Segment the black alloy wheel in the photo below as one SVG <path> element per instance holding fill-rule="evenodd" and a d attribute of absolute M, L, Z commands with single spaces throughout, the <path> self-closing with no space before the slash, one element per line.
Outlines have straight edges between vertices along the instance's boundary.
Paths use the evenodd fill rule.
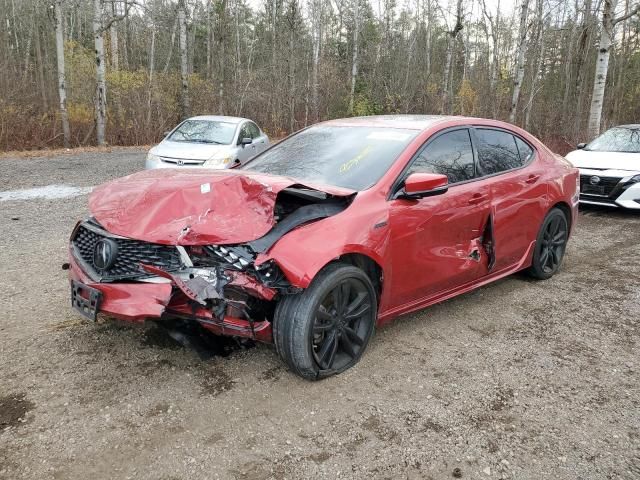
<path fill-rule="evenodd" d="M 291 370 L 306 379 L 315 380 L 342 372 L 358 362 L 374 332 L 377 315 L 377 298 L 371 280 L 361 269 L 345 263 L 332 263 L 318 273 L 309 287 L 301 293 L 283 297 L 277 305 L 273 325 L 274 342 L 279 355 L 287 364 Z"/>
<path fill-rule="evenodd" d="M 313 334 L 310 338 L 312 345 L 314 359 L 322 370 L 339 370 L 359 357 L 361 351 L 368 337 L 370 328 L 368 316 L 374 309 L 373 301 L 366 286 L 361 280 L 354 278 L 347 278 L 333 288 L 318 306 L 313 326 Z"/>
<path fill-rule="evenodd" d="M 554 208 L 548 213 L 543 222 L 537 238 L 532 264 L 529 272 L 534 278 L 543 279 L 547 279 L 554 275 L 560 267 L 566 248 L 569 230 L 567 218 L 564 212 L 558 208 Z"/>

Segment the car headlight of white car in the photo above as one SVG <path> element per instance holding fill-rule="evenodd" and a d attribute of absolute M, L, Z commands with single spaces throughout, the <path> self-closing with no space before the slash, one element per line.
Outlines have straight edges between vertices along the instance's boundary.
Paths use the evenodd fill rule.
<path fill-rule="evenodd" d="M 146 157 L 147 162 L 158 162 L 160 161 L 160 157 L 150 152 L 147 155 L 147 159 Z"/>
<path fill-rule="evenodd" d="M 232 161 L 232 156 L 228 155 L 218 155 L 214 156 L 205 162 L 204 165 L 206 167 L 223 169 L 221 168 L 227 168 L 231 165 Z"/>

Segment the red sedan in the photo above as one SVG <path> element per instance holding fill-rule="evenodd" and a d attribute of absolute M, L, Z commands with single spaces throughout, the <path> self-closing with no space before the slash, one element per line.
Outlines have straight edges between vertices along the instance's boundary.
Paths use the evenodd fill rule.
<path fill-rule="evenodd" d="M 430 116 L 381 116 L 328 121 L 305 129 L 266 150 L 240 169 L 221 171 L 198 169 L 165 169 L 138 173 L 101 186 L 90 196 L 91 217 L 75 226 L 70 243 L 70 273 L 73 306 L 92 320 L 99 313 L 130 321 L 152 320 L 166 325 L 189 324 L 220 334 L 276 343 L 277 352 L 293 372 L 312 380 L 344 371 L 360 359 L 376 328 L 401 315 L 461 294 L 523 269 L 537 279 L 546 279 L 558 272 L 577 214 L 579 171 L 528 133 L 503 122 L 473 118 Z"/>

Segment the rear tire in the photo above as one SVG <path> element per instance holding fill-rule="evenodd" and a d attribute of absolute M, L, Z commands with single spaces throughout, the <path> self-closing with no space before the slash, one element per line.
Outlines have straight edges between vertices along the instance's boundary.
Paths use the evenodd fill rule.
<path fill-rule="evenodd" d="M 560 268 L 565 253 L 569 229 L 566 214 L 558 208 L 553 208 L 547 215 L 543 221 L 537 237 L 531 267 L 526 271 L 534 278 L 542 280 L 551 278 Z"/>
<path fill-rule="evenodd" d="M 356 364 L 361 357 L 374 331 L 377 314 L 376 294 L 370 279 L 361 269 L 345 263 L 332 263 L 319 272 L 309 287 L 300 294 L 284 296 L 277 305 L 273 325 L 273 334 L 277 352 L 290 370 L 306 379 L 315 380 L 340 373 Z"/>

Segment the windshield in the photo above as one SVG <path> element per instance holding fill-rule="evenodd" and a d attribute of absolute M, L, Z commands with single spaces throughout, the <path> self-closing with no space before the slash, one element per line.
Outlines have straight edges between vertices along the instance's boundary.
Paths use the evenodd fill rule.
<path fill-rule="evenodd" d="M 364 190 L 375 184 L 389 168 L 418 132 L 413 130 L 351 126 L 329 126 L 319 125 L 302 131 L 285 140 L 256 157 L 243 168 L 253 171 L 270 174 L 288 176 L 304 181 L 348 188 L 354 190 Z"/>
<path fill-rule="evenodd" d="M 640 153 L 640 129 L 636 129 L 617 127 L 608 130 L 600 136 L 595 139 L 586 146 L 585 150 L 595 151 L 616 152 Z"/>
<path fill-rule="evenodd" d="M 237 125 L 233 123 L 208 120 L 185 120 L 167 139 L 175 142 L 186 142 L 216 144 L 231 144 L 233 140 Z"/>

